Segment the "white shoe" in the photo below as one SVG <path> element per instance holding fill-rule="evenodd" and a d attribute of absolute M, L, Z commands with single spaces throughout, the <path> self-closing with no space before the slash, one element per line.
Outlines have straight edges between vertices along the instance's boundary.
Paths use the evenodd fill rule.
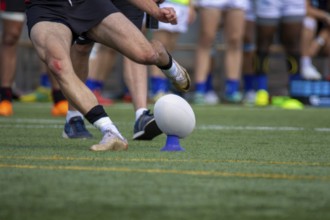
<path fill-rule="evenodd" d="M 205 104 L 214 105 L 218 103 L 219 103 L 219 98 L 215 91 L 210 91 L 206 93 L 204 97 Z"/>
<path fill-rule="evenodd" d="M 175 77 L 170 77 L 170 80 L 175 87 L 176 88 L 180 91 L 183 92 L 187 92 L 190 88 L 190 86 L 191 82 L 190 77 L 186 69 L 184 68 L 180 65 L 173 59 L 173 62 L 176 66 L 178 71 L 178 75 Z"/>
<path fill-rule="evenodd" d="M 254 90 L 250 90 L 246 92 L 245 92 L 243 100 L 244 103 L 249 104 L 255 104 L 256 96 L 256 92 Z"/>
<path fill-rule="evenodd" d="M 109 130 L 104 134 L 104 135 L 102 139 L 99 144 L 94 145 L 90 147 L 90 150 L 95 151 L 119 151 L 126 150 L 128 149 L 128 145 L 127 140 L 123 138 L 120 134 L 116 134 L 113 132 Z"/>
<path fill-rule="evenodd" d="M 321 73 L 319 73 L 317 69 L 312 65 L 309 66 L 304 68 L 302 68 L 301 73 L 302 78 L 308 80 L 320 80 L 322 77 Z"/>

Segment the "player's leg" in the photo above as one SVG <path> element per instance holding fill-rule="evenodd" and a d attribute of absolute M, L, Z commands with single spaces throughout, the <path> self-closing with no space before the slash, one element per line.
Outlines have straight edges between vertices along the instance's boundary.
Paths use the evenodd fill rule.
<path fill-rule="evenodd" d="M 58 82 L 63 94 L 67 97 L 68 101 L 76 107 L 81 113 L 86 114 L 93 106 L 97 105 L 97 101 L 95 97 L 90 95 L 90 91 L 77 76 L 74 71 L 71 61 L 70 52 L 72 37 L 71 30 L 66 26 L 60 23 L 50 22 L 39 22 L 32 27 L 30 35 L 33 43 L 40 57 L 46 64 L 50 71 Z M 83 102 L 83 105 L 79 104 Z"/>
<path fill-rule="evenodd" d="M 151 65 L 157 65 L 172 82 L 177 89 L 183 91 L 187 91 L 190 87 L 190 79 L 188 74 L 185 69 L 178 64 L 169 54 L 160 42 L 154 41 L 150 43 L 137 27 L 136 28 L 122 13 L 114 13 L 104 18 L 102 22 L 88 32 L 89 36 L 99 42 L 115 49 L 134 61 L 142 64 Z M 115 25 L 120 24 L 122 25 Z"/>
<path fill-rule="evenodd" d="M 255 21 L 251 20 L 246 20 L 244 37 L 243 50 L 243 58 L 242 69 L 244 85 L 244 102 L 248 104 L 254 104 L 255 102 L 255 68 L 256 63 L 255 58 L 255 25 Z"/>
<path fill-rule="evenodd" d="M 289 94 L 294 97 L 294 92 L 295 94 L 294 87 L 296 80 L 301 80 L 301 74 L 300 70 L 301 70 L 300 64 L 301 58 L 301 44 L 303 25 L 303 21 L 306 15 L 306 1 L 302 0 L 296 0 L 295 2 L 291 1 L 287 1 L 284 5 L 281 21 L 281 26 L 280 39 L 284 47 L 286 53 L 287 67 L 289 87 Z"/>
<path fill-rule="evenodd" d="M 301 47 L 301 39 L 302 27 L 302 23 L 301 21 L 293 22 L 289 21 L 291 22 L 284 22 L 282 23 L 281 32 L 281 41 L 282 41 L 285 48 L 287 54 L 287 58 L 289 66 L 289 70 L 290 78 L 295 78 L 300 77 L 300 69 Z"/>
<path fill-rule="evenodd" d="M 245 18 L 245 13 L 243 9 L 238 8 L 234 8 L 227 11 L 224 28 L 226 45 L 225 66 L 226 75 L 225 90 L 225 99 L 230 102 L 236 103 L 242 101 L 242 96 L 240 90 L 241 69 L 242 61 L 242 45 L 244 32 Z"/>
<path fill-rule="evenodd" d="M 325 27 L 321 29 L 317 35 L 312 41 L 310 47 L 310 55 L 313 57 L 320 53 L 326 55 L 329 53 L 329 47 L 330 29 L 327 27 Z"/>
<path fill-rule="evenodd" d="M 273 41 L 273 38 L 277 29 L 277 22 L 273 21 L 275 22 L 258 23 L 256 33 L 257 31 L 256 38 L 257 47 L 256 54 L 257 61 L 256 70 L 256 91 L 257 89 L 255 104 L 258 106 L 266 106 L 269 104 L 268 81 L 268 76 L 269 68 L 268 70 L 269 54 L 269 50 L 271 45 Z"/>
<path fill-rule="evenodd" d="M 181 3 L 164 2 L 159 6 L 163 8 L 169 7 L 173 7 L 175 9 L 177 16 L 179 22 L 175 25 L 169 24 L 167 23 L 159 22 L 158 29 L 155 29 L 152 33 L 152 37 L 153 39 L 161 42 L 170 53 L 174 51 L 176 47 L 177 40 L 180 34 L 188 31 L 188 26 L 190 21 L 189 19 L 189 15 L 194 13 L 189 13 L 190 8 L 189 4 Z M 152 65 L 150 73 L 151 90 L 153 99 L 155 101 L 163 95 L 169 92 L 170 89 L 168 81 L 161 71 Z"/>
<path fill-rule="evenodd" d="M 167 79 L 164 75 L 160 69 L 155 66 L 151 67 L 150 75 L 151 85 L 151 89 L 153 101 L 155 101 L 161 97 L 163 95 L 164 95 L 169 92 L 170 88 L 169 89 L 169 84 Z M 161 42 L 170 53 L 174 51 L 179 33 L 177 32 L 170 32 L 166 30 L 158 30 L 154 32 L 153 33 L 153 39 Z"/>
<path fill-rule="evenodd" d="M 312 49 L 311 53 L 314 55 L 316 55 L 316 53 L 320 54 L 325 57 L 327 61 L 327 66 L 324 68 L 330 68 L 328 67 L 330 63 L 329 61 L 330 49 L 330 32 L 329 28 L 325 28 L 323 29 L 322 29 L 316 39 L 313 41 L 312 46 L 311 48 L 315 48 L 314 52 Z M 329 81 L 330 81 L 330 77 L 329 73 L 326 73 L 326 80 Z M 325 42 L 320 44 L 320 42 L 318 38 L 322 38 L 323 41 Z"/>
<path fill-rule="evenodd" d="M 104 136 L 100 143 L 92 146 L 91 150 L 97 151 L 110 150 L 127 150 L 127 141 L 122 136 L 104 110 L 102 106 L 98 105 L 98 102 L 93 94 L 78 77 L 74 71 L 73 65 L 71 62 L 70 53 L 72 38 L 71 30 L 66 26 L 60 23 L 50 22 L 39 22 L 34 24 L 30 32 L 31 39 L 40 57 L 47 65 L 50 71 L 54 76 L 58 82 L 62 91 L 72 106 L 84 115 L 87 120 L 101 131 Z M 86 74 L 87 77 L 86 69 L 82 68 L 82 74 Z M 76 65 L 81 61 L 73 61 Z"/>
<path fill-rule="evenodd" d="M 68 102 L 62 92 L 58 83 L 52 74 L 48 73 L 49 71 L 47 70 L 51 84 L 51 94 L 53 105 L 51 111 L 52 116 L 58 117 L 59 116 L 66 116 L 68 111 Z"/>
<path fill-rule="evenodd" d="M 123 63 L 123 74 L 126 85 L 131 96 L 133 105 L 135 112 L 135 121 L 133 131 L 133 140 L 150 140 L 162 133 L 161 132 L 156 123 L 153 115 L 148 108 L 147 98 L 148 96 L 148 77 L 147 68 L 145 65 L 139 64 L 124 56 Z M 136 7 L 126 1 L 114 0 L 113 2 L 118 9 L 140 30 L 144 33 L 143 22 L 144 13 Z"/>
<path fill-rule="evenodd" d="M 147 107 L 148 86 L 148 82 L 147 66 L 140 64 L 137 63 L 131 60 L 126 57 L 124 57 L 123 62 L 123 66 L 124 80 L 132 96 L 133 107 L 136 112 L 139 109 L 143 109 Z"/>
<path fill-rule="evenodd" d="M 302 77 L 307 79 L 311 78 L 309 76 L 321 75 L 317 72 L 317 71 L 315 67 L 312 63 L 311 48 L 316 32 L 317 26 L 317 20 L 311 17 L 307 16 L 304 19 L 303 24 L 301 40 L 301 58 L 300 63 L 301 65 L 300 70 Z"/>
<path fill-rule="evenodd" d="M 17 54 L 17 49 L 18 43 L 22 30 L 24 23 L 24 14 L 15 12 L 3 12 L 2 23 L 2 34 L 0 48 L 0 110 L 0 116 L 9 116 L 13 114 L 12 99 L 12 86 L 14 82 L 16 70 Z M 7 14 L 9 16 L 3 16 Z"/>
<path fill-rule="evenodd" d="M 199 33 L 198 39 L 195 56 L 194 74 L 195 82 L 195 87 L 194 102 L 197 104 L 204 104 L 204 97 L 206 93 L 207 76 L 211 68 L 211 50 L 215 40 L 221 17 L 221 11 L 217 8 L 211 8 L 201 7 L 198 9 L 200 18 Z"/>
<path fill-rule="evenodd" d="M 256 89 L 255 84 L 255 64 L 256 66 L 255 52 L 256 48 L 255 43 L 255 22 L 256 18 L 255 5 L 254 1 L 249 0 L 248 3 L 247 8 L 245 12 L 245 24 L 243 40 L 243 56 L 242 69 L 244 88 L 244 102 L 248 104 L 254 104 L 255 102 Z"/>
<path fill-rule="evenodd" d="M 66 115 L 66 121 L 62 135 L 65 138 L 78 138 L 82 139 L 87 138 L 91 138 L 92 134 L 87 130 L 84 121 L 84 115 L 74 108 L 70 103 Z M 82 82 L 85 82 L 88 74 L 88 65 L 89 55 L 91 50 L 93 46 L 93 43 L 89 41 L 87 43 L 82 40 L 77 40 L 71 49 L 71 57 L 74 70 L 77 75 Z"/>
<path fill-rule="evenodd" d="M 281 8 L 282 1 L 256 1 L 256 44 L 257 48 L 256 53 L 256 89 L 257 91 L 256 96 L 256 100 L 255 104 L 258 106 L 266 106 L 269 104 L 268 81 L 268 69 L 269 53 L 270 47 L 273 41 L 281 15 L 280 7 Z"/>
<path fill-rule="evenodd" d="M 162 133 L 155 122 L 153 115 L 148 108 L 147 100 L 148 94 L 148 79 L 147 68 L 145 65 L 139 64 L 125 57 L 124 58 L 124 79 L 130 93 L 132 97 L 133 106 L 135 111 L 135 121 L 133 135 L 133 140 L 150 140 Z"/>
<path fill-rule="evenodd" d="M 102 93 L 105 81 L 111 71 L 115 65 L 117 52 L 110 48 L 100 44 L 95 44 L 92 50 L 89 60 L 89 72 L 88 77 L 85 84 L 89 87 L 97 98 L 99 103 L 104 106 L 109 106 L 113 104 L 113 100 L 109 98 L 103 97 Z"/>

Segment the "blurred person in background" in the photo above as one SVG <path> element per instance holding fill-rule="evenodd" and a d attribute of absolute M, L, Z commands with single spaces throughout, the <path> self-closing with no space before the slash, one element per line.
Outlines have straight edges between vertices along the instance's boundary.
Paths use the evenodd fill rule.
<path fill-rule="evenodd" d="M 328 56 L 330 51 L 330 18 L 329 9 L 330 3 L 326 0 L 306 0 L 307 10 L 307 14 L 304 19 L 304 23 L 302 39 L 302 47 L 301 68 L 301 72 L 302 78 L 309 80 L 320 80 L 322 77 L 322 75 L 313 64 L 312 59 L 314 57 L 320 53 L 324 55 Z"/>
<path fill-rule="evenodd" d="M 245 22 L 244 21 L 245 11 L 247 8 L 248 4 L 247 0 L 221 0 L 217 1 L 209 0 L 196 0 L 195 2 L 200 18 L 200 23 L 199 36 L 195 58 L 195 71 L 194 75 L 195 79 L 195 95 L 194 99 L 196 103 L 202 104 L 206 91 L 207 80 L 210 69 L 211 49 L 215 41 L 219 26 L 223 17 L 224 21 L 223 23 L 226 49 L 225 50 L 225 60 L 224 65 L 226 76 L 224 97 L 227 102 L 237 103 L 241 102 L 242 98 L 240 87 L 242 60 L 242 46 Z"/>
<path fill-rule="evenodd" d="M 262 0 L 256 2 L 256 14 L 257 18 L 256 33 L 256 41 L 257 49 L 256 54 L 257 58 L 256 77 L 257 91 L 255 103 L 258 106 L 266 106 L 269 104 L 268 81 L 268 64 L 271 44 L 273 44 L 273 40 L 276 32 L 279 30 L 280 42 L 283 45 L 285 52 L 289 77 L 289 85 L 294 80 L 301 79 L 300 70 L 301 46 L 302 25 L 306 12 L 305 0 L 274 0 L 260 1 Z"/>
<path fill-rule="evenodd" d="M 203 84 L 202 89 L 203 87 L 203 92 L 199 93 L 194 92 L 193 96 L 193 100 L 192 100 L 194 104 L 203 105 L 214 105 L 218 104 L 220 100 L 219 97 L 218 93 L 215 91 L 214 86 L 214 76 L 217 68 L 218 50 L 216 42 L 215 42 L 212 47 L 211 51 L 210 52 L 210 70 L 208 71 L 207 78 L 205 84 Z M 200 88 L 200 86 L 195 86 Z"/>
<path fill-rule="evenodd" d="M 17 56 L 17 50 L 18 44 L 23 27 L 25 18 L 25 13 L 24 15 L 25 7 L 24 2 L 20 0 L 1 0 L 1 9 L 0 14 L 2 21 L 2 36 L 0 48 L 0 112 L 0 116 L 9 116 L 13 114 L 13 105 L 12 107 L 13 94 L 12 87 L 14 82 L 16 70 Z"/>
<path fill-rule="evenodd" d="M 244 103 L 254 105 L 255 101 L 256 89 L 256 79 L 255 72 L 256 62 L 255 53 L 256 49 L 255 40 L 255 22 L 256 18 L 255 13 L 255 0 L 248 0 L 248 7 L 246 11 L 245 18 L 245 29 L 243 43 L 243 55 L 242 74 L 244 93 Z"/>
<path fill-rule="evenodd" d="M 25 8 L 24 1 L 18 0 L 0 0 L 1 6 L 0 16 L 2 20 L 2 36 L 0 48 L 0 112 L 0 116 L 9 116 L 13 114 L 13 94 L 12 87 L 14 83 L 16 73 L 17 59 L 17 51 L 20 38 L 22 32 L 25 19 Z M 54 82 L 52 94 L 54 104 L 51 111 L 52 115 L 57 116 L 62 116 L 66 114 L 68 108 L 68 104 L 63 95 L 59 89 L 58 85 Z"/>

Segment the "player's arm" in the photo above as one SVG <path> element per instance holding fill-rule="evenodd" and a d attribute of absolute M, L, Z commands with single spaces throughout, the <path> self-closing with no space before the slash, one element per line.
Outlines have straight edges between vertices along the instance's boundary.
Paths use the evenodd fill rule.
<path fill-rule="evenodd" d="M 166 23 L 177 24 L 177 18 L 175 10 L 171 7 L 159 8 L 157 4 L 159 1 L 149 0 L 129 0 L 131 3 L 143 11 L 144 11 L 153 17 L 162 22 Z M 162 1 L 162 0 L 160 1 L 161 3 Z"/>
<path fill-rule="evenodd" d="M 320 21 L 323 21 L 327 23 L 328 24 L 330 24 L 330 14 L 327 12 L 323 10 L 321 10 L 317 8 L 313 7 L 309 1 L 306 1 L 306 3 L 307 15 L 312 17 Z"/>

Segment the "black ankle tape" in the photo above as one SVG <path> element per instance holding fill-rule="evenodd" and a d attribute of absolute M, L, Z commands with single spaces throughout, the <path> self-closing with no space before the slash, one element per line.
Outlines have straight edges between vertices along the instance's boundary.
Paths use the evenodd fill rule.
<path fill-rule="evenodd" d="M 2 100 L 6 100 L 11 102 L 12 101 L 13 91 L 12 93 L 12 88 L 10 87 L 1 87 L 0 90 L 0 101 Z"/>
<path fill-rule="evenodd" d="M 158 66 L 159 68 L 163 70 L 167 70 L 171 68 L 172 66 L 173 60 L 172 62 L 172 57 L 167 51 L 167 53 L 169 57 L 169 63 L 167 65 L 163 66 Z"/>
<path fill-rule="evenodd" d="M 100 119 L 100 118 L 107 117 L 108 117 L 108 116 L 103 107 L 104 106 L 98 105 L 94 107 L 84 116 L 92 125 L 95 121 L 96 121 Z"/>
<path fill-rule="evenodd" d="M 66 100 L 65 96 L 63 94 L 61 91 L 62 90 L 54 89 L 52 91 L 52 96 L 54 104 L 57 104 L 58 102 Z"/>

